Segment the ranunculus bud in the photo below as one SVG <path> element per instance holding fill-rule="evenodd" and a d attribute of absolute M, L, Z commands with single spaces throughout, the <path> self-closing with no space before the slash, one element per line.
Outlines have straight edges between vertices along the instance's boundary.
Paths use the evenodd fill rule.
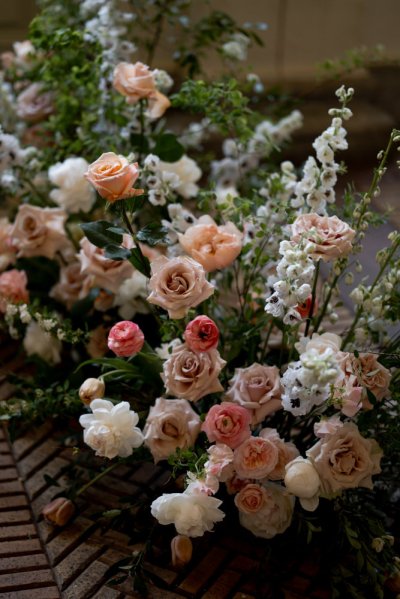
<path fill-rule="evenodd" d="M 205 352 L 217 347 L 219 339 L 219 330 L 214 321 L 205 315 L 200 315 L 190 322 L 185 329 L 184 338 L 189 348 L 193 351 Z"/>
<path fill-rule="evenodd" d="M 171 544 L 171 549 L 172 563 L 173 567 L 178 568 L 182 568 L 189 563 L 192 557 L 192 553 L 193 549 L 192 542 L 190 538 L 184 535 L 177 535 L 172 539 Z"/>
<path fill-rule="evenodd" d="M 105 391 L 105 385 L 103 380 L 95 378 L 89 378 L 84 381 L 80 387 L 79 392 L 79 396 L 81 400 L 85 405 L 89 405 L 93 399 L 100 399 L 104 397 Z"/>
<path fill-rule="evenodd" d="M 120 321 L 110 329 L 108 340 L 108 348 L 112 351 L 119 357 L 130 357 L 141 351 L 144 343 L 144 335 L 143 333 L 137 324 L 130 321 Z"/>
<path fill-rule="evenodd" d="M 294 495 L 300 498 L 300 502 L 303 508 L 313 512 L 318 505 L 318 493 L 320 485 L 320 479 L 318 473 L 310 461 L 301 457 L 297 457 L 286 465 L 286 472 L 284 480 L 285 485 L 288 491 Z"/>
<path fill-rule="evenodd" d="M 63 526 L 70 520 L 73 515 L 75 511 L 75 507 L 73 503 L 68 499 L 64 497 L 58 497 L 45 506 L 42 510 L 42 514 L 45 520 L 50 523 L 59 526 Z"/>

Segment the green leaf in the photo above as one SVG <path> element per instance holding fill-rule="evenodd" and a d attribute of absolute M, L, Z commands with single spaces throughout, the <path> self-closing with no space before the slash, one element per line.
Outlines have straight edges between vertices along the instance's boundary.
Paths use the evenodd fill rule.
<path fill-rule="evenodd" d="M 128 249 L 112 243 L 108 243 L 104 248 L 104 253 L 105 257 L 112 260 L 116 260 L 116 261 L 129 259 L 131 255 L 131 251 Z"/>
<path fill-rule="evenodd" d="M 77 372 L 83 367 L 87 365 L 97 364 L 98 365 L 104 365 L 110 367 L 110 369 L 116 369 L 134 373 L 139 373 L 139 369 L 135 366 L 129 362 L 122 359 L 116 358 L 96 358 L 87 360 L 79 365 L 75 372 Z"/>
<path fill-rule="evenodd" d="M 144 227 L 138 232 L 136 236 L 139 241 L 147 244 L 152 247 L 158 244 L 169 244 L 170 242 L 167 236 L 169 231 L 168 228 L 163 226 L 158 223 L 153 222 L 149 224 Z"/>
<path fill-rule="evenodd" d="M 116 232 L 114 226 L 110 222 L 103 220 L 87 223 L 82 223 L 80 226 L 91 243 L 98 247 L 103 248 L 111 243 L 122 243 L 122 234 Z"/>
<path fill-rule="evenodd" d="M 138 248 L 132 248 L 131 253 L 129 260 L 137 270 L 149 278 L 151 274 L 150 262 L 147 257 L 143 256 L 143 255 Z"/>
<path fill-rule="evenodd" d="M 166 162 L 175 162 L 179 160 L 183 155 L 185 151 L 184 147 L 178 142 L 176 136 L 170 133 L 166 133 L 158 137 L 153 153 L 159 157 L 162 160 Z"/>

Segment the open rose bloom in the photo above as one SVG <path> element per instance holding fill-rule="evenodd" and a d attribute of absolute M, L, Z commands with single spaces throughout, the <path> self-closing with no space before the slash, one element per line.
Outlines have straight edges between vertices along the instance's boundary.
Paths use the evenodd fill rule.
<path fill-rule="evenodd" d="M 170 106 L 170 102 L 167 97 L 156 89 L 154 74 L 147 65 L 140 62 L 133 64 L 123 62 L 118 64 L 114 70 L 113 87 L 126 98 L 128 104 L 135 104 L 142 99 L 147 99 L 149 108 L 148 113 L 151 119 L 160 118 L 164 113 L 166 109 Z"/>
<path fill-rule="evenodd" d="M 101 197 L 112 203 L 116 201 L 143 194 L 143 190 L 134 188 L 133 186 L 138 178 L 139 174 L 139 170 L 138 163 L 131 164 L 123 155 L 117 155 L 113 152 L 105 152 L 96 161 L 90 164 L 85 174 L 86 179 L 92 184 Z"/>

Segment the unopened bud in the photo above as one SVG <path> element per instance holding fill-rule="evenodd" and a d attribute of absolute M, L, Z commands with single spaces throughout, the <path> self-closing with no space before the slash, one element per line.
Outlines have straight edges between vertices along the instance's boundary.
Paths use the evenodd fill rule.
<path fill-rule="evenodd" d="M 177 535 L 172 539 L 171 543 L 171 547 L 172 565 L 176 568 L 182 568 L 189 563 L 192 557 L 192 553 L 193 549 L 192 542 L 190 538 L 184 535 Z"/>
<path fill-rule="evenodd" d="M 42 514 L 45 520 L 50 523 L 59 526 L 64 526 L 71 518 L 75 512 L 75 508 L 73 503 L 68 499 L 64 497 L 58 497 L 44 507 L 42 511 Z"/>
<path fill-rule="evenodd" d="M 80 387 L 79 392 L 79 396 L 81 400 L 85 405 L 89 405 L 93 399 L 100 399 L 104 397 L 105 391 L 105 385 L 103 380 L 95 378 L 89 378 L 84 381 Z"/>

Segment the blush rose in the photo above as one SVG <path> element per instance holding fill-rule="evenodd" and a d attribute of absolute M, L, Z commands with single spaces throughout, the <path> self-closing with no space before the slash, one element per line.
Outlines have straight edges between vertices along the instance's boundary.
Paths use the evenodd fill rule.
<path fill-rule="evenodd" d="M 320 259 L 326 262 L 332 261 L 338 258 L 347 256 L 352 251 L 352 241 L 355 235 L 355 231 L 337 217 L 320 216 L 315 213 L 299 215 L 292 225 L 292 241 L 298 243 L 303 237 L 315 245 L 315 249 L 310 253 L 314 260 Z"/>
<path fill-rule="evenodd" d="M 248 437 L 239 447 L 235 449 L 233 464 L 237 474 L 241 478 L 246 479 L 265 479 L 274 469 L 278 463 L 279 454 L 278 449 L 274 443 L 269 440 L 258 437 Z"/>
<path fill-rule="evenodd" d="M 211 407 L 202 426 L 202 430 L 206 433 L 210 442 L 222 443 L 233 449 L 237 447 L 251 435 L 250 427 L 251 415 L 247 409 L 232 403 L 225 402 L 222 404 L 218 404 Z"/>

